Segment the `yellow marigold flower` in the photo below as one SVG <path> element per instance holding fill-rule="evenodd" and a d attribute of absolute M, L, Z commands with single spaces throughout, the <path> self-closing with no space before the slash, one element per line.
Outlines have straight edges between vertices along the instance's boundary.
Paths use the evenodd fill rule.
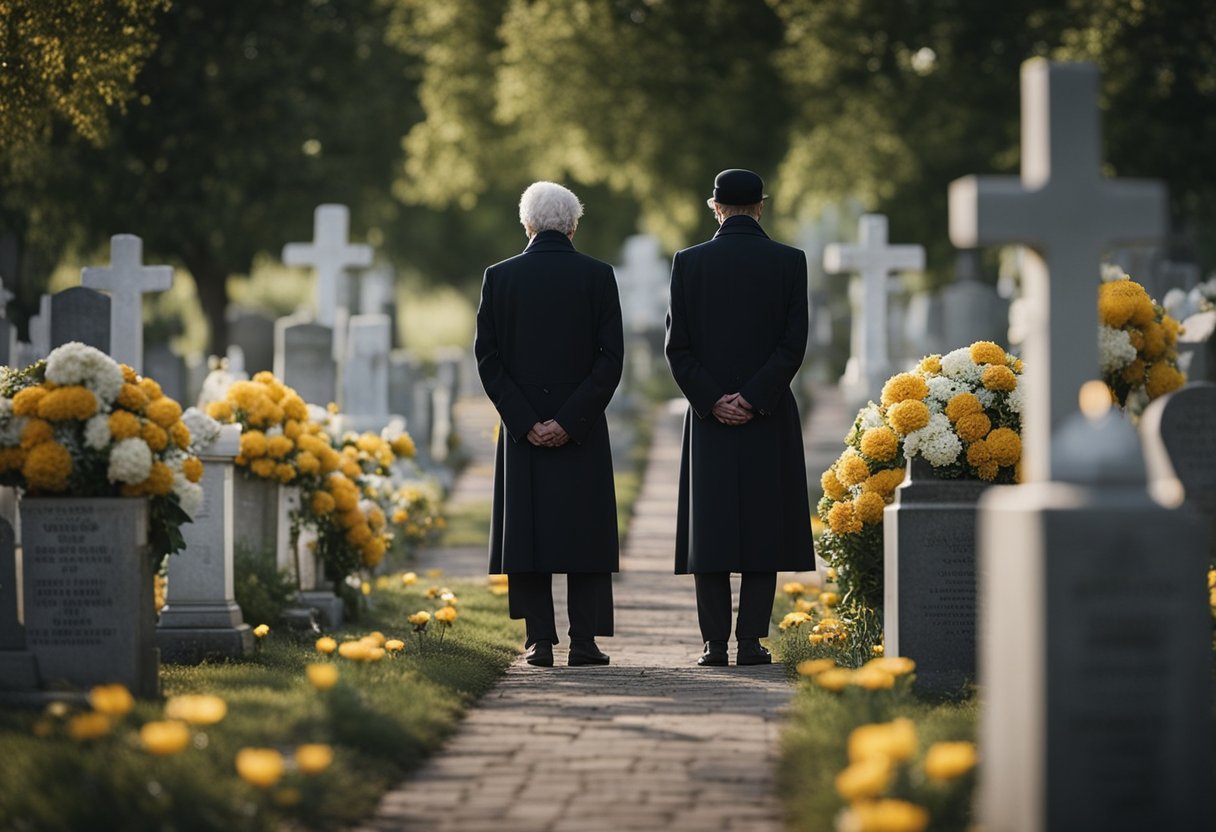
<path fill-rule="evenodd" d="M 106 714 L 94 711 L 75 715 L 69 719 L 67 726 L 68 735 L 75 741 L 86 741 L 98 739 L 108 734 L 110 730 L 110 719 Z"/>
<path fill-rule="evenodd" d="M 890 427 L 882 426 L 869 429 L 863 434 L 860 445 L 862 453 L 866 456 L 881 462 L 887 462 L 895 457 L 899 448 L 899 441 L 895 432 Z"/>
<path fill-rule="evenodd" d="M 983 405 L 973 393 L 965 392 L 954 395 L 947 404 L 945 410 L 946 415 L 953 423 L 965 416 L 983 412 Z"/>
<path fill-rule="evenodd" d="M 240 437 L 240 454 L 249 459 L 257 459 L 265 456 L 267 452 L 267 439 L 263 432 L 257 430 L 243 431 Z"/>
<path fill-rule="evenodd" d="M 338 648 L 339 655 L 353 661 L 364 661 L 368 660 L 370 651 L 374 645 L 360 640 L 343 642 Z"/>
<path fill-rule="evenodd" d="M 273 479 L 275 475 L 275 464 L 273 460 L 264 457 L 249 462 L 249 469 L 255 476 L 265 479 Z"/>
<path fill-rule="evenodd" d="M 874 525 L 882 522 L 884 509 L 886 504 L 882 496 L 874 492 L 864 492 L 854 500 L 854 514 L 864 525 Z"/>
<path fill-rule="evenodd" d="M 319 652 L 325 654 L 332 654 L 337 648 L 337 644 L 336 640 L 328 636 L 323 636 L 315 641 L 315 649 Z"/>
<path fill-rule="evenodd" d="M 267 386 L 278 383 L 274 373 L 264 370 L 257 372 L 250 381 Z"/>
<path fill-rule="evenodd" d="M 832 607 L 839 603 L 839 594 L 835 592 L 824 592 L 820 594 L 820 602 L 826 607 Z M 825 619 L 821 624 L 821 626 L 825 626 L 832 622 L 832 619 Z"/>
<path fill-rule="evenodd" d="M 158 400 L 163 396 L 163 392 L 160 386 L 154 379 L 143 377 L 138 380 L 138 385 L 147 397 L 150 402 Z"/>
<path fill-rule="evenodd" d="M 339 524 L 346 529 L 351 529 L 358 525 L 365 523 L 366 519 L 361 509 L 357 507 L 343 512 L 338 517 Z"/>
<path fill-rule="evenodd" d="M 851 802 L 876 797 L 886 790 L 890 782 L 891 762 L 883 757 L 874 757 L 851 764 L 835 777 L 836 790 L 844 800 Z"/>
<path fill-rule="evenodd" d="M 986 389 L 1005 392 L 1014 390 L 1017 385 L 1017 377 L 1011 369 L 1004 365 L 991 365 L 984 370 L 981 377 L 981 382 Z"/>
<path fill-rule="evenodd" d="M 434 619 L 446 624 L 451 624 L 457 619 L 458 615 L 457 610 L 452 606 L 446 606 L 441 608 L 434 613 Z"/>
<path fill-rule="evenodd" d="M 903 481 L 906 475 L 904 468 L 891 468 L 877 471 L 864 481 L 863 492 L 873 492 L 879 494 L 885 502 L 890 502 L 896 489 Z"/>
<path fill-rule="evenodd" d="M 51 421 L 75 420 L 83 422 L 97 413 L 97 401 L 95 395 L 85 387 L 73 385 L 58 388 L 48 393 L 38 402 L 37 413 L 41 418 Z"/>
<path fill-rule="evenodd" d="M 955 423 L 956 431 L 960 439 L 968 443 L 974 443 L 984 438 L 991 428 L 991 420 L 984 412 L 971 413 L 961 417 Z"/>
<path fill-rule="evenodd" d="M 787 630 L 791 628 L 797 628 L 811 620 L 810 616 L 807 613 L 795 611 L 785 615 L 779 625 L 779 629 L 783 630 Z"/>
<path fill-rule="evenodd" d="M 851 502 L 840 501 L 834 504 L 829 512 L 828 523 L 832 532 L 837 535 L 852 534 L 860 532 L 864 526 L 862 522 L 856 515 Z"/>
<path fill-rule="evenodd" d="M 1146 376 L 1146 391 L 1150 399 L 1155 399 L 1181 387 L 1185 384 L 1187 378 L 1172 365 L 1162 360 L 1148 366 Z"/>
<path fill-rule="evenodd" d="M 204 466 L 201 460 L 196 457 L 187 457 L 182 464 L 182 472 L 188 481 L 195 483 L 200 481 L 204 472 Z"/>
<path fill-rule="evenodd" d="M 49 393 L 46 388 L 39 386 L 32 386 L 23 389 L 15 394 L 12 401 L 13 415 L 21 417 L 29 417 L 36 416 L 40 402 Z"/>
<path fill-rule="evenodd" d="M 157 756 L 170 756 L 181 752 L 189 744 L 190 734 L 188 726 L 183 722 L 175 720 L 149 721 L 140 728 L 140 741 L 143 748 L 150 753 Z"/>
<path fill-rule="evenodd" d="M 799 612 L 810 613 L 814 610 L 814 603 L 805 598 L 799 598 L 795 600 L 795 611 Z"/>
<path fill-rule="evenodd" d="M 398 457 L 409 458 L 413 458 L 416 454 L 416 449 L 415 442 L 409 434 L 404 432 L 393 439 L 391 446 L 393 451 Z"/>
<path fill-rule="evenodd" d="M 999 467 L 996 462 L 991 461 L 983 464 L 976 467 L 976 472 L 979 478 L 985 481 L 993 481 L 999 472 Z"/>
<path fill-rule="evenodd" d="M 859 484 L 870 476 L 870 471 L 865 461 L 854 453 L 846 453 L 837 462 L 834 469 L 836 477 L 842 485 L 849 487 Z"/>
<path fill-rule="evenodd" d="M 124 716 L 134 708 L 134 698 L 128 689 L 122 684 L 107 684 L 93 687 L 88 696 L 89 705 L 97 712 L 110 716 Z"/>
<path fill-rule="evenodd" d="M 852 682 L 856 686 L 869 690 L 879 690 L 893 688 L 896 677 L 879 667 L 867 665 L 855 671 Z"/>
<path fill-rule="evenodd" d="M 26 452 L 20 447 L 0 448 L 0 472 L 6 472 L 14 470 L 19 470 L 24 464 L 26 457 Z"/>
<path fill-rule="evenodd" d="M 344 488 L 333 491 L 333 497 L 337 509 L 341 511 L 348 511 L 355 510 L 358 504 L 358 493 Z"/>
<path fill-rule="evenodd" d="M 335 504 L 333 496 L 322 490 L 318 490 L 313 493 L 310 502 L 310 507 L 313 514 L 320 516 L 328 515 L 334 510 Z"/>
<path fill-rule="evenodd" d="M 62 492 L 67 489 L 72 469 L 72 458 L 70 452 L 57 442 L 50 441 L 37 445 L 29 451 L 22 468 L 22 473 L 30 490 L 34 492 Z"/>
<path fill-rule="evenodd" d="M 355 447 L 359 450 L 369 453 L 375 453 L 380 447 L 383 441 L 378 435 L 369 432 L 361 434 L 355 441 Z"/>
<path fill-rule="evenodd" d="M 883 406 L 889 406 L 896 403 L 912 399 L 917 400 L 923 400 L 928 394 L 928 387 L 923 377 L 916 373 L 900 373 L 889 379 L 883 387 L 881 395 L 881 402 Z"/>
<path fill-rule="evenodd" d="M 921 832 L 928 828 L 930 817 L 926 809 L 905 801 L 894 799 L 882 799 L 869 801 L 860 801 L 852 805 L 848 811 L 850 826 L 866 832 Z"/>
<path fill-rule="evenodd" d="M 1141 285 L 1132 280 L 1121 280 L 1101 284 L 1099 288 L 1098 301 L 1099 317 L 1102 323 L 1117 329 L 1122 328 L 1129 323 L 1134 326 L 1142 326 L 1153 319 L 1155 315 L 1151 300 Z"/>
<path fill-rule="evenodd" d="M 186 450 L 189 446 L 191 441 L 191 437 L 189 429 L 183 422 L 179 421 L 173 424 L 169 429 L 170 438 L 179 449 Z"/>
<path fill-rule="evenodd" d="M 276 784 L 282 776 L 284 768 L 283 758 L 279 751 L 269 748 L 243 748 L 236 754 L 235 765 L 238 775 L 247 782 L 260 788 L 268 788 Z"/>
<path fill-rule="evenodd" d="M 922 359 L 919 365 L 920 371 L 931 374 L 938 374 L 942 372 L 941 355 L 933 354 Z"/>
<path fill-rule="evenodd" d="M 814 677 L 822 673 L 833 669 L 837 666 L 834 660 L 829 658 L 822 658 L 818 659 L 810 659 L 799 662 L 796 668 L 799 675 L 806 677 Z"/>
<path fill-rule="evenodd" d="M 283 426 L 283 435 L 290 439 L 294 442 L 302 436 L 306 435 L 302 425 L 298 420 L 292 419 L 287 419 Z"/>
<path fill-rule="evenodd" d="M 295 757 L 298 769 L 306 775 L 315 775 L 323 772 L 330 766 L 333 760 L 333 749 L 327 744 L 306 744 L 299 746 L 296 750 Z"/>
<path fill-rule="evenodd" d="M 292 465 L 285 463 L 281 463 L 275 466 L 275 476 L 280 482 L 287 483 L 292 481 L 296 477 L 297 473 L 296 469 Z"/>
<path fill-rule="evenodd" d="M 991 341 L 979 341 L 972 344 L 970 348 L 970 356 L 973 362 L 978 365 L 988 364 L 1001 365 L 1006 364 L 1006 354 L 1003 348 Z"/>
<path fill-rule="evenodd" d="M 930 412 L 928 406 L 918 400 L 910 399 L 892 405 L 887 412 L 887 419 L 894 431 L 903 436 L 925 427 L 930 421 Z"/>
<path fill-rule="evenodd" d="M 379 537 L 374 537 L 361 545 L 360 550 L 361 561 L 365 567 L 375 567 L 382 561 L 387 549 L 387 545 L 383 538 Z"/>
<path fill-rule="evenodd" d="M 820 687 L 833 692 L 841 692 L 849 685 L 852 675 L 852 671 L 842 668 L 836 668 L 823 671 L 814 676 L 814 682 Z"/>
<path fill-rule="evenodd" d="M 1121 371 L 1121 375 L 1124 381 L 1132 386 L 1137 386 L 1144 382 L 1146 364 L 1143 359 L 1137 358 Z"/>
<path fill-rule="evenodd" d="M 390 639 L 385 642 L 384 649 L 390 653 L 397 653 L 402 651 L 405 645 L 403 641 L 398 639 Z"/>
<path fill-rule="evenodd" d="M 208 404 L 206 411 L 209 416 L 214 419 L 221 422 L 230 422 L 233 418 L 233 408 L 230 402 L 224 400 L 222 401 L 215 401 Z"/>
<path fill-rule="evenodd" d="M 348 529 L 345 535 L 345 540 L 353 546 L 360 547 L 372 539 L 372 532 L 365 522 Z"/>
<path fill-rule="evenodd" d="M 916 664 L 914 660 L 902 656 L 880 657 L 869 660 L 865 666 L 877 668 L 894 676 L 907 675 L 915 670 Z"/>
<path fill-rule="evenodd" d="M 45 443 L 53 441 L 55 432 L 49 422 L 36 418 L 30 418 L 22 430 L 20 444 L 22 448 L 28 450 Z"/>
<path fill-rule="evenodd" d="M 139 377 L 137 372 L 130 366 L 124 363 L 120 363 L 119 365 L 124 381 L 133 384 L 137 382 Z"/>
<path fill-rule="evenodd" d="M 1176 345 L 1178 336 L 1184 332 L 1184 328 L 1181 323 L 1166 313 L 1163 317 L 1161 324 L 1165 332 L 1166 345 L 1172 347 Z"/>
<path fill-rule="evenodd" d="M 303 399 L 297 394 L 289 389 L 288 393 L 280 403 L 280 405 L 286 418 L 297 420 L 302 422 L 308 418 L 307 406 Z"/>
<path fill-rule="evenodd" d="M 411 571 L 402 574 L 401 579 L 403 586 L 411 586 L 417 583 L 418 577 L 416 573 Z"/>
<path fill-rule="evenodd" d="M 339 677 L 339 671 L 337 665 L 330 663 L 311 663 L 306 666 L 306 676 L 310 684 L 317 690 L 327 690 L 335 686 Z M 329 650 L 324 652 L 333 652 Z"/>
<path fill-rule="evenodd" d="M 782 591 L 786 594 L 795 597 L 801 596 L 806 593 L 806 586 L 800 582 L 795 581 L 791 582 L 787 582 L 782 584 Z"/>
<path fill-rule="evenodd" d="M 154 453 L 158 453 L 167 447 L 169 439 L 167 432 L 157 424 L 148 420 L 141 427 L 141 436 L 149 447 Z"/>
<path fill-rule="evenodd" d="M 291 452 L 295 446 L 292 440 L 283 435 L 276 435 L 268 439 L 266 443 L 266 454 L 275 459 L 281 459 Z"/>
<path fill-rule="evenodd" d="M 430 622 L 431 614 L 426 611 L 419 611 L 407 617 L 407 622 L 416 627 L 424 626 Z"/>
<path fill-rule="evenodd" d="M 984 441 L 990 453 L 991 460 L 1001 466 L 1013 466 L 1020 460 L 1022 447 L 1019 434 L 1010 428 L 1002 427 L 991 431 Z"/>
<path fill-rule="evenodd" d="M 295 463 L 297 468 L 302 475 L 310 475 L 319 473 L 321 468 L 320 462 L 315 455 L 307 452 L 301 452 L 296 455 Z"/>
<path fill-rule="evenodd" d="M 409 519 L 409 515 L 408 511 L 399 508 L 394 511 L 391 519 L 392 523 L 398 525 L 406 523 Z"/>
<path fill-rule="evenodd" d="M 176 401 L 168 397 L 163 396 L 155 401 L 150 402 L 146 410 L 146 417 L 167 430 L 175 423 L 179 421 L 182 415 L 182 408 Z"/>
<path fill-rule="evenodd" d="M 929 778 L 940 782 L 956 779 L 974 768 L 977 762 L 977 753 L 975 743 L 964 741 L 956 742 L 938 742 L 929 747 L 924 760 L 925 772 Z"/>
<path fill-rule="evenodd" d="M 352 479 L 359 477 L 362 473 L 362 469 L 356 461 L 350 460 L 349 459 L 340 464 L 340 469 L 345 476 Z"/>
<path fill-rule="evenodd" d="M 1024 366 L 1022 359 L 1018 358 L 1012 362 L 1012 368 L 1015 373 L 1022 374 Z"/>
<path fill-rule="evenodd" d="M 872 655 L 876 657 L 882 657 L 885 651 L 885 648 L 883 644 L 876 644 L 871 646 L 871 651 Z"/>
<path fill-rule="evenodd" d="M 384 527 L 386 523 L 386 519 L 382 510 L 376 506 L 372 506 L 368 512 L 368 520 L 370 525 L 374 528 L 380 528 Z"/>
<path fill-rule="evenodd" d="M 847 490 L 837 477 L 833 469 L 827 469 L 821 476 L 821 486 L 824 494 L 833 500 L 841 500 L 846 496 Z"/>
<path fill-rule="evenodd" d="M 212 725 L 221 721 L 227 716 L 227 704 L 221 697 L 208 694 L 175 695 L 167 701 L 165 708 L 165 717 L 197 725 Z"/>
<path fill-rule="evenodd" d="M 172 490 L 173 482 L 173 472 L 164 462 L 154 461 L 146 480 L 141 484 L 148 494 L 160 496 L 168 494 Z"/>
<path fill-rule="evenodd" d="M 1143 327 L 1144 339 L 1144 346 L 1142 352 L 1144 358 L 1149 361 L 1153 361 L 1162 357 L 1166 351 L 1166 334 L 1165 329 L 1153 320 Z"/>
<path fill-rule="evenodd" d="M 980 440 L 972 444 L 967 450 L 967 460 L 969 465 L 976 468 L 992 461 L 992 456 L 987 444 L 986 440 Z"/>
<path fill-rule="evenodd" d="M 916 753 L 918 742 L 915 724 L 909 719 L 900 717 L 890 722 L 862 725 L 852 731 L 848 739 L 848 757 L 851 763 L 876 756 L 884 757 L 896 762 L 911 759 Z"/>
<path fill-rule="evenodd" d="M 254 628 L 253 632 L 254 636 L 260 639 L 265 637 L 269 633 L 270 629 L 268 625 L 264 624 L 261 624 Z"/>

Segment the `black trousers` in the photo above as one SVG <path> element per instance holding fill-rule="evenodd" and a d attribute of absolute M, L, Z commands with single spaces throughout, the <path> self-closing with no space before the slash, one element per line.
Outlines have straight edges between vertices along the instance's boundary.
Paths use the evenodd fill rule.
<path fill-rule="evenodd" d="M 728 641 L 731 630 L 732 597 L 729 573 L 725 572 L 695 573 L 696 594 L 699 623 L 703 641 Z M 776 572 L 743 572 L 742 577 L 736 633 L 736 639 L 758 639 L 767 636 L 774 602 L 777 576 Z"/>
<path fill-rule="evenodd" d="M 567 573 L 567 607 L 570 624 L 569 635 L 572 640 L 589 640 L 599 636 L 609 637 L 613 635 L 614 627 L 612 584 L 612 573 Z M 510 618 L 526 620 L 527 647 L 538 641 L 558 642 L 552 588 L 552 573 L 510 573 L 508 584 Z"/>

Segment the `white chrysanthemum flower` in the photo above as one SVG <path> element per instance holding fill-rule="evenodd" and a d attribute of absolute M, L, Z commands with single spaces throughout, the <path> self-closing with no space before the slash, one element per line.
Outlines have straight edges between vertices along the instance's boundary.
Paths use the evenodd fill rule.
<path fill-rule="evenodd" d="M 109 416 L 103 413 L 94 416 L 87 421 L 84 430 L 84 438 L 86 446 L 94 450 L 103 450 L 110 443 L 112 436 L 109 426 Z"/>
<path fill-rule="evenodd" d="M 110 481 L 132 484 L 137 484 L 147 479 L 153 463 L 151 449 L 143 439 L 136 437 L 121 440 L 111 451 L 107 476 Z"/>
<path fill-rule="evenodd" d="M 204 506 L 204 493 L 200 484 L 190 482 L 187 478 L 180 474 L 174 474 L 173 491 L 177 496 L 182 509 L 194 519 Z"/>
<path fill-rule="evenodd" d="M 181 420 L 189 430 L 191 438 L 190 445 L 191 451 L 195 453 L 202 449 L 209 447 L 221 433 L 221 424 L 196 407 L 190 407 L 183 413 Z"/>
<path fill-rule="evenodd" d="M 944 375 L 956 381 L 972 386 L 979 382 L 982 372 L 981 368 L 972 361 L 969 347 L 957 349 L 949 353 L 942 358 L 942 369 Z"/>
<path fill-rule="evenodd" d="M 82 385 L 91 390 L 106 405 L 113 403 L 121 390 L 124 381 L 120 365 L 100 350 L 78 342 L 70 342 L 53 350 L 47 358 L 45 374 L 47 379 L 60 386 L 73 385 Z"/>
<path fill-rule="evenodd" d="M 1101 282 L 1106 283 L 1115 282 L 1125 280 L 1130 280 L 1130 276 L 1119 266 L 1114 264 L 1102 263 L 1100 269 L 1100 274 Z"/>
<path fill-rule="evenodd" d="M 1115 329 L 1106 325 L 1100 325 L 1098 336 L 1100 366 L 1103 374 L 1108 375 L 1123 369 L 1137 359 L 1137 351 L 1131 342 L 1129 333 L 1121 329 Z"/>
<path fill-rule="evenodd" d="M 926 381 L 929 391 L 927 403 L 933 411 L 940 412 L 943 406 L 959 393 L 969 391 L 969 387 L 943 375 L 936 375 L 927 378 Z"/>
<path fill-rule="evenodd" d="M 1023 414 L 1024 402 L 1024 386 L 1019 378 L 1019 384 L 1013 390 L 1008 392 L 1006 396 L 1006 404 L 1013 413 Z"/>
<path fill-rule="evenodd" d="M 11 405 L 9 415 L 0 418 L 0 446 L 10 447 L 18 445 L 22 434 L 28 421 L 26 417 L 15 417 L 11 415 Z"/>
<path fill-rule="evenodd" d="M 860 429 L 863 431 L 882 426 L 883 422 L 879 407 L 875 404 L 871 402 L 859 415 L 860 421 Z"/>
<path fill-rule="evenodd" d="M 921 456 L 936 467 L 948 465 L 956 461 L 963 445 L 953 430 L 949 419 L 943 414 L 931 414 L 929 424 L 924 427 L 907 435 L 904 441 L 904 454 L 910 457 Z"/>
<path fill-rule="evenodd" d="M 992 409 L 998 400 L 998 392 L 984 388 L 976 391 L 976 395 L 984 409 Z"/>

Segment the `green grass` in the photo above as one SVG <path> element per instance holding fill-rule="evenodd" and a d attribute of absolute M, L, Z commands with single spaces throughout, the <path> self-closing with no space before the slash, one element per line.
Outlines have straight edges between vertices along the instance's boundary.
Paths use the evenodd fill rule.
<path fill-rule="evenodd" d="M 71 830 L 101 827 L 128 830 L 253 830 L 290 828 L 333 829 L 348 826 L 373 811 L 381 794 L 419 764 L 450 734 L 471 702 L 491 688 L 516 654 L 523 627 L 507 618 L 505 597 L 492 596 L 482 584 L 451 584 L 460 599 L 460 616 L 440 644 L 437 630 L 425 637 L 423 650 L 403 616 L 438 605 L 419 592 L 398 587 L 374 591 L 369 610 L 360 626 L 331 633 L 339 640 L 377 630 L 407 642 L 402 655 L 367 664 L 320 657 L 313 648 L 313 636 L 299 641 L 283 630 L 272 631 L 251 661 L 162 667 L 164 694 L 212 693 L 228 702 L 228 716 L 219 724 L 194 731 L 194 746 L 173 757 L 153 757 L 138 746 L 138 726 L 163 714 L 159 703 L 141 703 L 104 739 L 79 744 L 67 738 L 62 719 L 35 713 L 0 712 L 0 828 L 7 830 Z M 264 792 L 241 781 L 234 771 L 235 752 L 246 746 L 276 747 L 289 759 L 288 770 L 280 783 Z M 329 743 L 336 751 L 333 766 L 309 778 L 291 767 L 290 756 L 297 744 Z M 340 684 L 327 692 L 314 691 L 305 678 L 306 663 L 332 660 L 340 666 Z"/>

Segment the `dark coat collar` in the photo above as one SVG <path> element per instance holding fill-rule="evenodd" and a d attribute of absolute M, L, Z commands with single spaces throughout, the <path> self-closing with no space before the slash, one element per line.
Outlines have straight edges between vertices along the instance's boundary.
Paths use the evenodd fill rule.
<path fill-rule="evenodd" d="M 563 233 L 556 230 L 547 230 L 539 233 L 531 240 L 525 249 L 527 253 L 546 251 L 574 251 L 573 242 Z"/>
<path fill-rule="evenodd" d="M 767 238 L 767 235 L 756 220 L 746 215 L 736 215 L 727 218 L 714 235 L 715 240 L 720 236 L 732 234 L 743 234 L 763 237 Z"/>

